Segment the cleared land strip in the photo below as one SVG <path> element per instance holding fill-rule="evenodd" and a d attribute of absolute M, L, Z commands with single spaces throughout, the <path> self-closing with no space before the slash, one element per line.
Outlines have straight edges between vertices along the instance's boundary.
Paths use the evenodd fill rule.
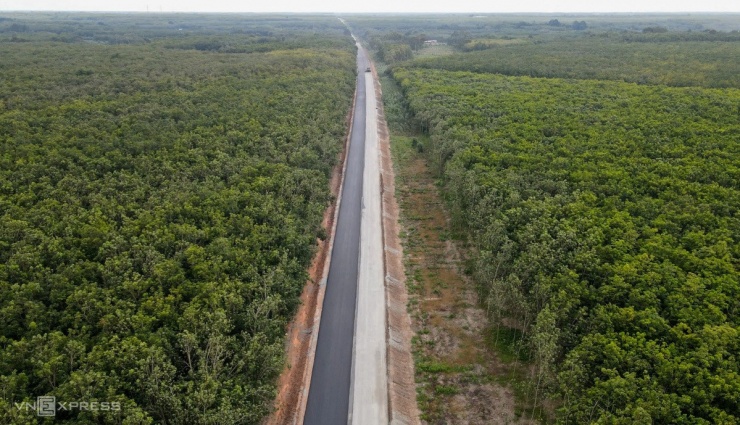
<path fill-rule="evenodd" d="M 408 308 L 409 298 L 404 267 L 404 250 L 400 239 L 399 208 L 396 198 L 395 173 L 391 154 L 390 137 L 383 106 L 381 85 L 376 72 L 374 74 L 376 83 L 375 87 L 378 112 L 378 132 L 381 161 L 381 179 L 385 278 L 386 292 L 387 344 L 389 423 L 393 425 L 420 425 L 420 414 L 417 403 L 414 365 L 411 341 L 413 334 Z"/>

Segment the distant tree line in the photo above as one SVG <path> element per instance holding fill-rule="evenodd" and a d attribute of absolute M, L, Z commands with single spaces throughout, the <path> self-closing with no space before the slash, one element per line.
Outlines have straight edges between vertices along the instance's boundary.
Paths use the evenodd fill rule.
<path fill-rule="evenodd" d="M 624 81 L 642 84 L 661 84 L 675 86 L 731 87 L 740 88 L 740 61 L 735 60 L 740 54 L 740 34 L 678 33 L 638 33 L 622 34 L 606 33 L 600 36 L 544 41 L 521 40 L 515 44 L 489 43 L 487 50 L 417 60 L 413 66 L 428 68 L 550 78 L 554 77 Z M 724 37 L 728 40 L 720 42 L 719 36 Z M 709 40 L 718 41 L 713 43 L 705 42 Z"/>

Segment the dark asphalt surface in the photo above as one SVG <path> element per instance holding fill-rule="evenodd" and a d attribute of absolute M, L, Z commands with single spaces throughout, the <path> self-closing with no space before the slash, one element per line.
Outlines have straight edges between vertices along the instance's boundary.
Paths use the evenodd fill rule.
<path fill-rule="evenodd" d="M 338 219 L 326 289 L 311 381 L 304 421 L 304 425 L 346 425 L 348 420 L 354 326 L 359 258 L 362 186 L 363 182 L 366 109 L 366 100 L 364 76 L 368 61 L 361 51 L 357 58 L 358 72 L 354 117 Z"/>

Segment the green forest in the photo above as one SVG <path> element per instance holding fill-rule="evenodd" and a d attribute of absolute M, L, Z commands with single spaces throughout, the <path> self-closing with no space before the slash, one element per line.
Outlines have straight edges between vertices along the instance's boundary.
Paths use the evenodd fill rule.
<path fill-rule="evenodd" d="M 671 37 L 649 34 L 616 34 L 604 33 L 594 40 L 590 37 L 569 38 L 538 42 L 518 39 L 523 42 L 510 44 L 490 43 L 490 39 L 477 40 L 466 42 L 484 46 L 485 51 L 475 51 L 418 61 L 415 65 L 433 69 L 441 69 L 539 77 L 553 77 L 583 79 L 614 80 L 644 84 L 659 84 L 671 86 L 740 87 L 740 34 L 725 34 L 722 39 L 716 34 L 699 33 L 685 41 L 673 33 Z"/>
<path fill-rule="evenodd" d="M 284 331 L 297 306 L 317 239 L 325 237 L 320 220 L 330 200 L 328 181 L 344 142 L 345 118 L 352 101 L 355 77 L 355 45 L 337 18 L 315 16 L 163 15 L 7 14 L 0 17 L 0 423 L 41 424 L 34 411 L 19 410 L 14 404 L 48 394 L 60 401 L 118 402 L 121 410 L 57 411 L 57 419 L 76 424 L 258 424 L 273 406 L 277 377 L 284 365 Z"/>
<path fill-rule="evenodd" d="M 391 75 L 398 81 L 419 125 L 432 136 L 424 150 L 443 176 L 454 217 L 470 231 L 475 249 L 475 277 L 493 324 L 516 323 L 524 330 L 534 366 L 536 390 L 555 391 L 563 401 L 557 416 L 564 423 L 656 423 L 667 424 L 736 423 L 740 418 L 740 271 L 740 91 L 734 89 L 674 88 L 599 81 L 574 81 L 435 70 L 394 68 Z"/>
<path fill-rule="evenodd" d="M 439 185 L 452 219 L 452 233 L 462 232 L 470 273 L 496 335 L 515 336 L 511 343 L 530 367 L 525 405 L 546 405 L 553 414 L 532 412 L 532 417 L 564 424 L 740 424 L 740 170 L 740 21 L 737 15 L 490 16 L 429 16 L 400 19 L 358 16 L 349 23 L 366 38 L 388 70 L 388 81 L 402 93 L 401 104 L 386 104 L 393 129 L 400 128 L 439 176 Z M 431 38 L 445 46 L 425 47 L 423 41 Z"/>
<path fill-rule="evenodd" d="M 733 15 L 710 15 L 693 17 L 637 15 L 633 17 L 616 15 L 606 16 L 549 16 L 528 15 L 464 17 L 421 15 L 402 20 L 389 18 L 357 17 L 351 20 L 354 29 L 365 37 L 379 60 L 389 65 L 414 59 L 413 67 L 536 77 L 610 80 L 674 86 L 729 87 L 740 88 L 740 18 Z M 417 57 L 424 49 L 424 41 L 431 39 L 454 48 L 454 54 L 428 58 Z"/>
<path fill-rule="evenodd" d="M 317 240 L 326 237 L 320 219 L 331 199 L 328 182 L 342 146 L 355 83 L 355 46 L 346 28 L 332 15 L 249 15 L 0 13 L 0 424 L 50 423 L 17 406 L 47 394 L 61 400 L 113 403 L 121 409 L 57 411 L 57 420 L 78 424 L 258 424 L 271 411 L 284 358 L 285 328 L 297 308 Z M 567 424 L 740 424 L 740 20 L 737 15 L 532 15 L 435 15 L 346 17 L 353 31 L 367 43 L 399 91 L 402 104 L 388 109 L 392 127 L 415 128 L 421 135 L 413 144 L 438 175 L 455 232 L 464 234 L 471 274 L 492 327 L 513 338 L 515 349 L 524 350 L 535 407 L 547 400 L 557 422 Z M 443 54 L 427 56 L 429 38 L 440 42 Z"/>

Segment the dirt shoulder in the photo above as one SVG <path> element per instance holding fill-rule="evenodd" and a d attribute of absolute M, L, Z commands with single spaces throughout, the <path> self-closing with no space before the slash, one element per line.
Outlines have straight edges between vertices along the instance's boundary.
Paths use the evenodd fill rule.
<path fill-rule="evenodd" d="M 403 265 L 403 249 L 400 238 L 399 209 L 396 199 L 395 176 L 390 147 L 390 140 L 388 128 L 385 118 L 382 99 L 382 90 L 375 68 L 373 71 L 375 81 L 378 117 L 378 135 L 380 154 L 383 231 L 386 301 L 388 385 L 389 423 L 396 425 L 407 424 L 411 425 L 420 424 L 420 420 L 416 397 L 416 387 L 414 379 L 414 365 L 411 342 L 414 334 L 411 328 L 411 321 L 407 311 L 408 295 L 406 284 L 406 276 Z"/>

